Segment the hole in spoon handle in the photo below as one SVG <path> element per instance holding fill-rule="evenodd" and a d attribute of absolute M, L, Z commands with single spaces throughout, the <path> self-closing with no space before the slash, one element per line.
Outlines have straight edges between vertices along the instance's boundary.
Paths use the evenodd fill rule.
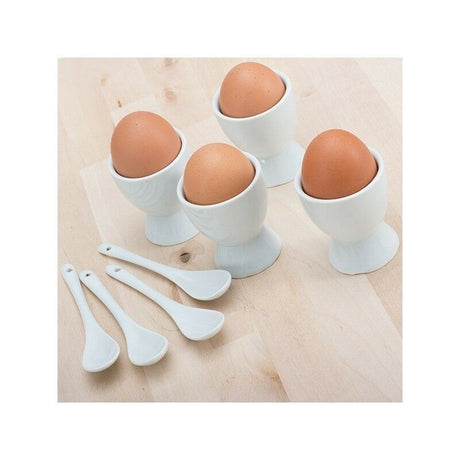
<path fill-rule="evenodd" d="M 78 273 L 72 265 L 68 263 L 61 267 L 61 273 L 71 293 L 80 312 L 85 330 L 89 323 L 95 321 L 88 304 L 79 279 Z"/>

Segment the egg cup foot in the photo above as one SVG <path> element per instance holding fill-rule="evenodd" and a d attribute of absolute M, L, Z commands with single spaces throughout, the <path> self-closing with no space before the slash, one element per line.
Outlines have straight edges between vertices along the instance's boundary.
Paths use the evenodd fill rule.
<path fill-rule="evenodd" d="M 198 234 L 198 231 L 188 218 L 183 210 L 181 210 L 174 214 L 166 216 L 159 216 L 147 215 L 145 225 L 145 234 L 148 240 L 152 243 L 163 246 L 169 246 L 181 243 L 186 241 Z"/>
<path fill-rule="evenodd" d="M 230 272 L 233 278 L 244 278 L 262 272 L 273 264 L 279 256 L 281 249 L 281 241 L 278 235 L 274 231 L 263 225 L 261 232 L 255 237 L 249 241 L 240 245 L 232 246 L 217 245 L 215 259 L 216 267 Z"/>
<path fill-rule="evenodd" d="M 382 222 L 368 237 L 358 242 L 348 243 L 332 240 L 329 249 L 329 258 L 330 262 L 335 269 L 342 273 L 352 275 L 372 272 L 379 269 L 391 261 L 398 251 L 399 245 L 399 239 L 395 231 L 387 224 Z"/>
<path fill-rule="evenodd" d="M 265 182 L 268 187 L 273 187 L 284 184 L 293 180 L 300 167 L 303 158 L 304 150 L 299 144 L 294 141 L 291 141 L 286 152 L 267 158 L 262 159 L 258 158 L 262 168 Z"/>

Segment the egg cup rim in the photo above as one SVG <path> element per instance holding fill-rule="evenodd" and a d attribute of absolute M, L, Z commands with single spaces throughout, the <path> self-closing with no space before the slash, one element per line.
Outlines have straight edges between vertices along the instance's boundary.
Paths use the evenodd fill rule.
<path fill-rule="evenodd" d="M 384 171 L 384 165 L 382 156 L 375 148 L 367 147 L 373 156 L 377 164 L 377 173 L 367 185 L 353 194 L 338 198 L 326 199 L 316 198 L 309 195 L 304 191 L 301 180 L 302 168 L 299 169 L 294 180 L 294 185 L 297 192 L 300 197 L 312 203 L 323 204 L 333 204 L 352 200 L 369 191 L 375 184 L 378 181 L 383 177 Z"/>
<path fill-rule="evenodd" d="M 218 203 L 203 205 L 192 203 L 186 199 L 183 189 L 183 173 L 180 178 L 177 185 L 177 194 L 180 202 L 186 206 L 197 209 L 211 209 L 216 208 L 223 207 L 243 197 L 243 195 L 248 194 L 255 186 L 255 185 L 262 173 L 260 162 L 252 155 L 244 151 L 242 152 L 252 164 L 255 170 L 254 176 L 250 184 L 242 191 L 238 194 L 224 201 Z"/>
<path fill-rule="evenodd" d="M 221 86 L 219 86 L 212 99 L 212 107 L 215 115 L 223 119 L 231 121 L 240 123 L 245 121 L 257 119 L 267 115 L 271 112 L 277 109 L 279 105 L 283 103 L 288 97 L 292 91 L 291 81 L 287 75 L 282 72 L 275 69 L 272 69 L 281 79 L 284 83 L 285 89 L 284 93 L 280 100 L 274 105 L 268 109 L 263 112 L 247 117 L 231 117 L 226 115 L 221 112 L 219 105 L 219 101 Z"/>
<path fill-rule="evenodd" d="M 174 127 L 173 128 L 179 136 L 181 143 L 181 147 L 178 153 L 174 159 L 166 166 L 160 170 L 153 173 L 149 175 L 138 177 L 134 177 L 132 178 L 120 175 L 115 169 L 113 165 L 112 155 L 110 153 L 108 160 L 109 169 L 111 173 L 116 179 L 132 183 L 139 182 L 154 178 L 154 176 L 158 176 L 163 173 L 165 173 L 168 169 L 172 169 L 184 154 L 186 150 L 187 144 L 186 138 L 182 131 Z"/>

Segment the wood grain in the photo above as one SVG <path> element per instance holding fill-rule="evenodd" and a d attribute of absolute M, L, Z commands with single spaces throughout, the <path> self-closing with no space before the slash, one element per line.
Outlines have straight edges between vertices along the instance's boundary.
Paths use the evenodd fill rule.
<path fill-rule="evenodd" d="M 228 294 L 208 304 L 190 298 L 172 283 L 148 271 L 119 262 L 164 294 L 189 305 L 217 308 L 227 316 L 224 328 L 216 337 L 197 344 L 182 337 L 170 318 L 147 298 L 105 275 L 105 266 L 112 261 L 96 252 L 99 244 L 106 240 L 158 261 L 181 268 L 200 269 L 213 267 L 214 244 L 201 234 L 186 243 L 166 248 L 150 244 L 143 235 L 144 216 L 121 195 L 109 174 L 106 163 L 114 123 L 130 111 L 144 109 L 160 113 L 184 132 L 193 151 L 207 142 L 228 142 L 213 116 L 209 101 L 226 72 L 242 59 L 181 59 L 177 58 L 135 59 L 59 59 L 59 157 L 59 236 L 58 265 L 70 262 L 79 270 L 90 268 L 95 271 L 127 312 L 142 325 L 166 336 L 171 346 L 165 358 L 157 364 L 142 369 L 128 362 L 123 334 L 109 312 L 89 291 L 85 291 L 94 315 L 104 329 L 119 342 L 122 354 L 114 366 L 99 374 L 88 374 L 81 368 L 84 334 L 78 311 L 62 279 L 58 275 L 58 401 L 402 401 L 402 375 L 401 253 L 383 269 L 369 275 L 347 276 L 336 272 L 327 261 L 328 238 L 308 220 L 291 183 L 269 190 L 267 222 L 282 238 L 283 248 L 278 261 L 262 274 L 233 282 Z M 350 130 L 383 154 L 388 174 L 389 200 L 386 221 L 395 228 L 401 239 L 401 136 L 401 59 L 264 59 L 259 61 L 290 75 L 300 112 L 296 140 L 305 147 L 317 133 L 334 126 Z"/>

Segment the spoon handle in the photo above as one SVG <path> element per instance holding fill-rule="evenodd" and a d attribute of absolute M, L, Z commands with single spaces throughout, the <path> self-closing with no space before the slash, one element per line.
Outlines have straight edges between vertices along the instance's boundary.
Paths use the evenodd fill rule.
<path fill-rule="evenodd" d="M 97 322 L 96 321 L 90 309 L 83 291 L 81 285 L 78 275 L 73 266 L 69 262 L 61 267 L 61 273 L 78 307 L 80 314 L 82 318 L 84 328 L 87 329 L 91 325 Z"/>
<path fill-rule="evenodd" d="M 83 270 L 80 274 L 80 279 L 87 288 L 91 290 L 96 297 L 108 308 L 124 331 L 126 326 L 133 321 L 124 311 L 119 305 L 94 272 L 87 270 Z"/>
<path fill-rule="evenodd" d="M 141 280 L 126 270 L 116 265 L 108 265 L 106 268 L 106 273 L 112 277 L 137 290 L 155 302 L 171 316 L 179 309 L 189 308 L 177 302 L 176 302 L 160 293 L 141 281 Z"/>
<path fill-rule="evenodd" d="M 136 254 L 129 251 L 121 247 L 107 243 L 103 243 L 98 247 L 98 251 L 102 254 L 121 260 L 126 261 L 145 268 L 168 278 L 169 280 L 173 273 L 174 270 L 169 267 Z"/>

